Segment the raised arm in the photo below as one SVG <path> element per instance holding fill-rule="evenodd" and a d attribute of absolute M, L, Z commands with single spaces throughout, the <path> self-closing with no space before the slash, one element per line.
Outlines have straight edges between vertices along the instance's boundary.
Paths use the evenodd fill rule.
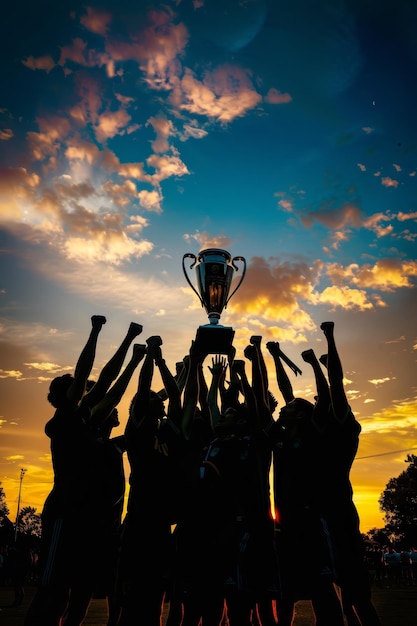
<path fill-rule="evenodd" d="M 268 386 L 269 386 L 267 370 L 261 348 L 262 337 L 259 335 L 254 335 L 250 337 L 250 342 L 254 349 L 252 360 L 252 386 L 259 405 L 261 399 L 264 404 L 268 405 Z"/>
<path fill-rule="evenodd" d="M 103 325 L 106 323 L 106 317 L 99 315 L 95 315 L 91 317 L 92 328 L 86 343 L 79 357 L 75 367 L 74 378 L 66 393 L 67 398 L 71 404 L 76 405 L 80 402 L 85 392 L 86 384 L 91 372 L 94 362 L 98 337 Z"/>
<path fill-rule="evenodd" d="M 137 427 L 147 416 L 150 398 L 151 385 L 154 372 L 154 364 L 155 348 L 161 345 L 162 341 L 159 336 L 151 336 L 146 340 L 147 346 L 147 352 L 139 375 L 137 392 L 132 404 L 130 417 Z"/>
<path fill-rule="evenodd" d="M 328 347 L 327 360 L 327 366 L 330 389 L 330 394 L 332 406 L 335 418 L 342 424 L 350 414 L 350 408 L 344 387 L 343 378 L 343 370 L 340 358 L 336 346 L 334 335 L 334 322 L 323 322 L 320 327 L 326 338 Z"/>
<path fill-rule="evenodd" d="M 212 366 L 209 368 L 212 375 L 212 378 L 208 394 L 208 407 L 213 431 L 215 432 L 220 420 L 221 414 L 218 403 L 219 387 L 219 383 L 221 378 L 224 374 L 227 364 L 226 357 L 216 354 L 212 359 Z"/>
<path fill-rule="evenodd" d="M 267 348 L 273 358 L 275 366 L 277 382 L 279 388 L 286 404 L 294 400 L 293 388 L 289 378 L 285 370 L 281 360 L 281 356 L 280 343 L 271 341 L 266 344 Z"/>
<path fill-rule="evenodd" d="M 318 360 L 313 350 L 309 349 L 301 353 L 303 360 L 311 365 L 315 376 L 317 393 L 317 397 L 313 412 L 312 421 L 315 426 L 320 430 L 324 430 L 329 421 L 329 411 L 331 407 L 331 400 L 330 396 L 329 385 Z"/>
<path fill-rule="evenodd" d="M 187 373 L 184 391 L 183 405 L 182 422 L 182 431 L 185 438 L 189 439 L 191 434 L 200 393 L 199 383 L 200 383 L 199 371 L 202 367 L 202 363 L 206 355 L 201 351 L 197 343 L 193 341 L 190 348 L 189 355 L 183 359 Z"/>
<path fill-rule="evenodd" d="M 173 424 L 179 428 L 181 427 L 182 414 L 181 397 L 181 393 L 176 380 L 166 364 L 165 358 L 163 359 L 161 346 L 155 346 L 154 355 L 154 364 L 158 367 L 167 396 L 168 400 L 167 416 L 173 423 Z"/>
<path fill-rule="evenodd" d="M 115 353 L 103 368 L 99 376 L 97 381 L 92 388 L 86 395 L 85 400 L 86 404 L 91 408 L 98 404 L 104 397 L 112 382 L 116 379 L 120 372 L 128 350 L 133 340 L 141 333 L 143 328 L 140 324 L 132 322 L 129 327 L 126 335 L 121 344 Z"/>
<path fill-rule="evenodd" d="M 134 344 L 133 349 L 132 356 L 122 373 L 103 398 L 91 411 L 91 419 L 93 424 L 98 426 L 105 421 L 112 411 L 120 402 L 125 392 L 135 370 L 146 353 L 146 345 L 142 344 Z"/>
<path fill-rule="evenodd" d="M 206 421 L 211 427 L 210 420 L 208 405 L 208 388 L 206 379 L 203 370 L 203 366 L 204 356 L 199 362 L 197 366 L 198 386 L 198 402 L 200 409 L 202 419 Z"/>
<path fill-rule="evenodd" d="M 245 353 L 246 357 L 249 353 L 252 364 L 252 389 L 253 387 L 256 403 L 256 409 L 255 416 L 257 421 L 256 426 L 263 429 L 269 423 L 272 418 L 272 414 L 276 405 L 276 400 L 269 392 L 268 387 L 269 385 L 267 371 L 261 348 L 261 336 L 254 335 L 250 339 L 251 345 L 246 348 Z"/>
<path fill-rule="evenodd" d="M 233 363 L 233 369 L 235 380 L 239 381 L 240 389 L 244 398 L 245 405 L 248 410 L 248 414 L 250 418 L 255 418 L 258 412 L 258 408 L 255 393 L 247 377 L 244 360 L 236 359 Z"/>

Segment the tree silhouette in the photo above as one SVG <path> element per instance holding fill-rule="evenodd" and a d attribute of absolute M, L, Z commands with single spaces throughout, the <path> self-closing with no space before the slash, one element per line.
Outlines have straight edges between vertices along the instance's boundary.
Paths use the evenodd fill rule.
<path fill-rule="evenodd" d="M 36 508 L 29 506 L 27 506 L 22 508 L 19 514 L 18 523 L 18 528 L 19 532 L 36 537 L 41 537 L 41 516 L 36 513 Z"/>
<path fill-rule="evenodd" d="M 6 503 L 6 495 L 0 481 L 0 526 L 2 526 L 5 518 L 9 515 L 9 510 Z"/>
<path fill-rule="evenodd" d="M 408 468 L 397 477 L 390 479 L 380 497 L 379 502 L 381 510 L 385 513 L 384 517 L 386 525 L 385 529 L 395 543 L 401 544 L 405 548 L 417 547 L 417 455 L 407 455 L 405 462 L 408 463 Z"/>

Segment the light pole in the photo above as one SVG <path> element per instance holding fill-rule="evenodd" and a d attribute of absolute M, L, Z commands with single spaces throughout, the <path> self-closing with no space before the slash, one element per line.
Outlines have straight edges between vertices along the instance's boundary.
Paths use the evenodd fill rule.
<path fill-rule="evenodd" d="M 15 527 L 15 534 L 14 538 L 15 544 L 17 540 L 18 528 L 18 522 L 20 511 L 21 494 L 23 477 L 27 470 L 23 468 L 21 468 L 20 473 L 20 480 L 18 496 L 17 509 Z"/>

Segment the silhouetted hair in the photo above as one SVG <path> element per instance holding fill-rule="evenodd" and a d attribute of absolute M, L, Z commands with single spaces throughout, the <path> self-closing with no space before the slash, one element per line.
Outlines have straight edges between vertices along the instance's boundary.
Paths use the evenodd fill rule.
<path fill-rule="evenodd" d="M 67 374 L 54 378 L 52 381 L 49 388 L 49 392 L 47 398 L 50 403 L 56 408 L 65 400 L 67 392 L 74 379 L 72 375 Z"/>
<path fill-rule="evenodd" d="M 305 416 L 310 418 L 313 412 L 314 406 L 311 402 L 303 398 L 295 398 L 295 399 L 291 401 L 292 402 L 287 404 L 292 404 L 300 411 L 304 412 Z"/>

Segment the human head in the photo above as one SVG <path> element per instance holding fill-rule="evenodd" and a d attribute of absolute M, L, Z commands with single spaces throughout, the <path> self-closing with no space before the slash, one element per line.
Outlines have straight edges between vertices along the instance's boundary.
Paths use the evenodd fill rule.
<path fill-rule="evenodd" d="M 69 374 L 67 374 L 54 378 L 50 384 L 49 391 L 47 398 L 51 405 L 57 408 L 64 404 L 66 400 L 66 395 L 69 388 L 74 380 L 73 376 Z"/>
<path fill-rule="evenodd" d="M 309 431 L 314 405 L 308 401 L 302 398 L 296 398 L 281 408 L 277 422 L 281 427 L 283 436 L 288 440 L 305 436 Z"/>
<path fill-rule="evenodd" d="M 249 426 L 247 410 L 244 404 L 239 403 L 235 404 L 234 403 L 223 408 L 218 422 L 215 427 L 215 435 L 221 438 L 226 438 L 232 436 L 241 436 L 247 434 Z"/>
<path fill-rule="evenodd" d="M 294 399 L 282 407 L 280 413 L 280 420 L 289 419 L 310 419 L 312 416 L 314 405 L 306 399 L 302 398 L 294 398 Z"/>
<path fill-rule="evenodd" d="M 149 400 L 147 408 L 147 412 L 152 416 L 157 419 L 163 418 L 166 414 L 165 410 L 164 401 L 162 397 L 156 392 L 150 389 L 149 394 Z M 129 414 L 132 415 L 134 411 L 135 403 L 137 398 L 137 394 L 135 394 L 131 401 L 129 410 Z"/>
<path fill-rule="evenodd" d="M 149 410 L 157 417 L 161 417 L 165 416 L 165 412 L 164 401 L 162 397 L 156 392 L 150 389 L 149 396 Z"/>

